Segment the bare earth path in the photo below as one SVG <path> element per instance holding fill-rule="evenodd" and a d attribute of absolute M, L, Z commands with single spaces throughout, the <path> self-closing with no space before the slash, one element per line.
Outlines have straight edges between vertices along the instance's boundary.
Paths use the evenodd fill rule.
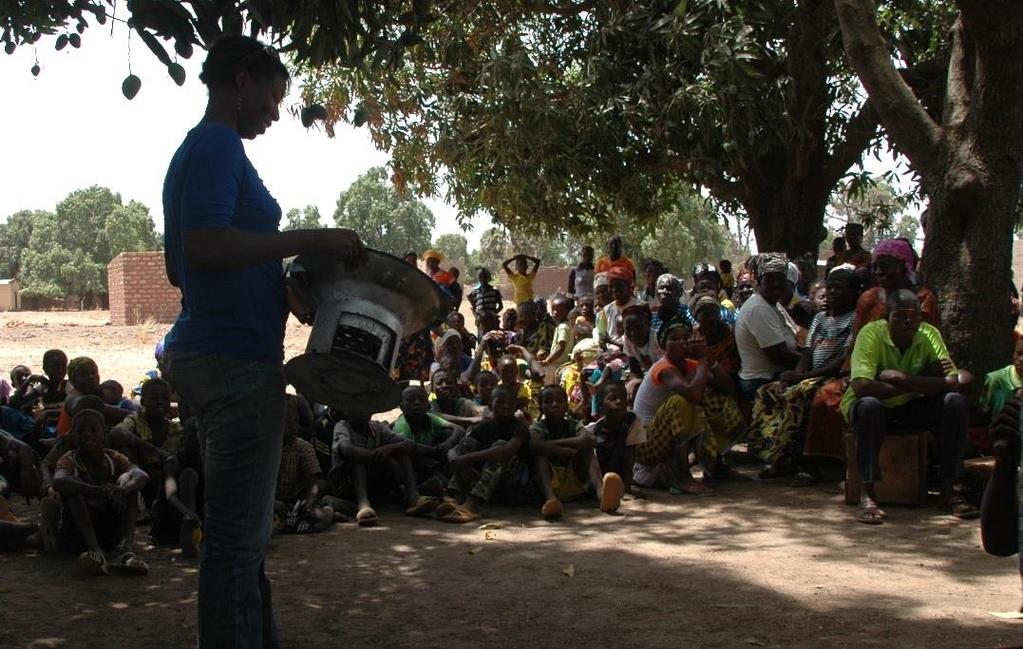
<path fill-rule="evenodd" d="M 705 647 L 854 648 L 1006 647 L 1023 645 L 1023 622 L 1001 620 L 987 613 L 1018 608 L 1021 597 L 1014 559 L 996 559 L 981 552 L 977 523 L 939 515 L 935 510 L 888 508 L 890 523 L 877 528 L 856 524 L 838 497 L 816 489 L 793 489 L 781 484 L 749 483 L 724 486 L 714 498 L 675 497 L 657 492 L 652 499 L 625 502 L 622 516 L 602 516 L 588 502 L 569 505 L 565 521 L 548 525 L 529 509 L 496 509 L 486 521 L 500 524 L 498 530 L 448 526 L 436 521 L 406 519 L 397 509 L 383 507 L 380 528 L 362 529 L 344 523 L 321 535 L 275 537 L 268 562 L 283 647 Z M 71 556 L 44 557 L 30 553 L 0 553 L 0 647 L 193 647 L 197 564 L 173 552 L 140 545 L 153 571 L 145 578 L 79 576 Z M 105 313 L 93 314 L 0 314 L 0 369 L 39 357 L 50 345 L 96 356 L 104 376 L 128 384 L 150 366 L 152 348 L 165 326 L 104 327 Z M 306 330 L 289 329 L 289 348 L 301 348 Z"/>

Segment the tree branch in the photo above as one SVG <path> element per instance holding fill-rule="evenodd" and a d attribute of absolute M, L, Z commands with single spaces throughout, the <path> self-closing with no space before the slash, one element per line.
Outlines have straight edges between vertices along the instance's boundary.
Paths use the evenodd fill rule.
<path fill-rule="evenodd" d="M 875 21 L 876 8 L 873 0 L 835 0 L 847 55 L 889 136 L 918 170 L 932 169 L 940 158 L 944 144 L 944 131 L 929 115 L 894 67 L 885 41 Z"/>
<path fill-rule="evenodd" d="M 971 108 L 974 77 L 974 63 L 975 57 L 972 44 L 967 42 L 963 35 L 962 17 L 956 19 L 952 32 L 953 37 L 951 54 L 948 70 L 947 90 L 945 94 L 945 100 L 943 120 L 947 128 L 957 132 L 968 118 Z"/>

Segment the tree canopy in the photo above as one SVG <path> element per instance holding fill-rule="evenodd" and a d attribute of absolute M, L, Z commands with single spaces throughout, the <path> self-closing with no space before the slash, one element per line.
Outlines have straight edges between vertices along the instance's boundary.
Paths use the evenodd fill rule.
<path fill-rule="evenodd" d="M 401 257 L 410 250 L 420 253 L 430 245 L 435 219 L 430 209 L 420 201 L 404 196 L 388 181 L 384 167 L 374 167 L 355 180 L 350 187 L 341 193 L 334 214 L 334 222 L 339 227 L 351 228 L 357 232 L 367 246 Z"/>
<path fill-rule="evenodd" d="M 87 29 L 96 24 L 103 25 L 109 20 L 124 22 L 144 43 L 178 85 L 184 84 L 186 74 L 176 57 L 189 58 L 197 48 L 208 48 L 220 35 L 246 33 L 269 40 L 280 51 L 290 54 L 296 62 L 313 66 L 331 64 L 377 69 L 400 60 L 406 48 L 422 42 L 421 31 L 434 17 L 429 0 L 376 0 L 372 2 L 284 2 L 276 0 L 130 0 L 123 4 L 113 0 L 62 0 L 51 2 L 32 0 L 8 0 L 0 11 L 0 41 L 9 55 L 19 46 L 38 43 L 44 36 L 52 37 L 55 49 L 79 48 Z M 129 99 L 135 96 L 140 80 L 136 77 L 121 88 Z M 37 63 L 32 69 L 32 74 L 40 74 Z"/>
<path fill-rule="evenodd" d="M 20 276 L 23 294 L 30 297 L 62 298 L 71 295 L 82 297 L 105 294 L 107 290 L 106 265 L 123 251 L 159 250 L 162 245 L 147 207 L 135 201 L 123 204 L 121 197 L 106 187 L 94 186 L 74 191 L 58 204 L 55 211 L 24 211 L 13 214 L 0 228 L 0 251 L 15 253 L 5 259 L 11 276 Z"/>
<path fill-rule="evenodd" d="M 284 230 L 309 229 L 322 228 L 323 226 L 319 209 L 314 205 L 307 205 L 302 209 L 294 208 L 288 211 L 286 215 L 286 220 L 281 229 Z"/>
<path fill-rule="evenodd" d="M 412 50 L 385 74 L 367 74 L 360 69 L 307 68 L 306 98 L 325 103 L 330 121 L 347 117 L 357 124 L 367 119 L 376 145 L 392 153 L 395 180 L 425 195 L 445 184 L 464 221 L 486 211 L 515 232 L 559 230 L 580 234 L 610 224 L 621 215 L 652 222 L 675 205 L 679 183 L 702 186 L 726 209 L 746 213 L 762 249 L 812 251 L 823 236 L 822 221 L 831 191 L 868 148 L 879 144 L 876 114 L 859 94 L 854 74 L 845 62 L 833 0 L 767 2 L 763 0 L 619 3 L 490 1 L 452 6 L 424 28 L 425 44 Z M 942 2 L 900 11 L 893 0 L 887 15 L 897 37 L 891 49 L 910 68 L 904 73 L 928 98 L 939 85 L 944 41 L 936 37 L 951 20 Z"/>
<path fill-rule="evenodd" d="M 436 249 L 443 253 L 447 259 L 454 259 L 461 260 L 467 264 L 470 262 L 470 256 L 468 250 L 468 243 L 465 236 L 457 233 L 446 233 L 438 236 L 432 244 L 432 248 Z"/>

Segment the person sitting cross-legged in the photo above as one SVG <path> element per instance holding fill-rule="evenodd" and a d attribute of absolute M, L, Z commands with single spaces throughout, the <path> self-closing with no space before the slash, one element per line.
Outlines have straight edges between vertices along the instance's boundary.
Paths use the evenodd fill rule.
<path fill-rule="evenodd" d="M 323 531 L 330 527 L 336 519 L 333 507 L 326 502 L 321 502 L 321 496 L 327 492 L 327 486 L 313 445 L 298 436 L 299 424 L 299 396 L 288 395 L 286 409 L 281 459 L 278 472 L 274 507 L 279 525 L 279 531 L 287 533 L 314 533 Z M 340 521 L 346 518 L 341 514 Z"/>
<path fill-rule="evenodd" d="M 447 454 L 465 434 L 464 428 L 449 421 L 441 415 L 432 411 L 425 389 L 421 386 L 409 386 L 403 390 L 400 406 L 402 413 L 393 424 L 393 431 L 402 438 L 436 449 L 436 455 L 419 454 L 412 457 L 412 465 L 419 483 L 418 489 L 423 495 L 440 496 L 451 476 L 447 461 Z M 450 373 L 438 372 L 433 376 L 440 402 L 442 390 L 453 390 L 454 382 Z M 488 376 L 497 379 L 491 372 L 483 372 L 480 377 Z"/>
<path fill-rule="evenodd" d="M 371 421 L 370 414 L 349 412 L 347 421 L 339 421 L 335 427 L 332 449 L 333 464 L 328 478 L 333 486 L 334 496 L 346 498 L 353 492 L 357 503 L 356 523 L 363 527 L 377 525 L 378 517 L 370 501 L 371 492 L 385 495 L 400 486 L 406 509 L 405 514 L 411 516 L 422 516 L 433 512 L 441 503 L 440 499 L 419 494 L 417 480 L 411 459 L 412 455 L 443 456 L 443 450 L 403 438 L 394 432 L 383 422 Z"/>
<path fill-rule="evenodd" d="M 849 460 L 857 462 L 862 484 L 856 519 L 862 523 L 875 525 L 883 523 L 885 514 L 877 505 L 874 484 L 882 480 L 879 462 L 880 447 L 890 429 L 925 429 L 934 432 L 940 447 L 941 487 L 944 500 L 954 515 L 962 517 L 974 516 L 978 512 L 954 488 L 963 471 L 962 458 L 968 422 L 968 400 L 964 393 L 973 379 L 968 372 L 955 368 L 938 329 L 924 322 L 918 297 L 911 290 L 899 289 L 889 293 L 887 300 L 887 319 L 868 323 L 860 331 L 852 351 L 850 385 L 843 396 L 841 408 L 855 435 L 857 444 L 856 457 Z"/>
<path fill-rule="evenodd" d="M 149 476 L 122 454 L 104 447 L 104 416 L 100 410 L 104 404 L 98 399 L 98 409 L 79 407 L 72 420 L 70 433 L 75 449 L 67 452 L 58 460 L 53 482 L 54 489 L 60 494 L 63 507 L 61 538 L 65 545 L 75 550 L 85 549 L 79 556 L 78 565 L 90 574 L 109 574 L 110 567 L 136 574 L 148 574 L 148 565 L 133 552 L 138 493 L 148 482 Z M 111 564 L 105 553 L 112 550 L 115 557 Z"/>
<path fill-rule="evenodd" d="M 177 456 L 186 446 L 183 426 L 176 420 L 171 418 L 171 385 L 162 378 L 153 378 L 141 385 L 141 407 L 111 429 L 109 440 L 110 447 L 122 453 L 149 475 L 151 479 L 142 491 L 143 500 L 151 513 L 153 522 L 150 536 L 156 545 L 181 545 L 183 556 L 190 558 L 197 555 L 198 549 L 194 541 L 199 523 L 195 502 L 199 481 L 199 473 L 193 468 L 183 466 Z M 175 496 L 169 498 L 166 490 L 168 476 L 174 481 L 170 483 Z"/>

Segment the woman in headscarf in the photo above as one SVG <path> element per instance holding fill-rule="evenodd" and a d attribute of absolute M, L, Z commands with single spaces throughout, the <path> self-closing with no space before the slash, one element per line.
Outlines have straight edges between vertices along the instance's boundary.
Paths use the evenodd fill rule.
<path fill-rule="evenodd" d="M 737 381 L 738 373 L 741 363 L 732 328 L 721 319 L 721 307 L 717 299 L 711 295 L 700 295 L 693 302 L 691 309 L 694 318 L 698 325 L 696 331 L 701 334 L 706 342 L 710 359 L 718 363 L 720 367 Z"/>
<path fill-rule="evenodd" d="M 678 320 L 686 320 L 686 308 L 681 302 L 683 291 L 681 282 L 677 277 L 669 273 L 664 273 L 656 279 L 656 289 L 659 305 L 658 311 L 652 314 L 651 323 L 651 330 L 656 337 L 663 324 Z"/>
<path fill-rule="evenodd" d="M 923 320 L 936 327 L 940 326 L 940 319 L 936 298 L 933 292 L 922 286 L 916 286 L 915 266 L 918 259 L 909 243 L 902 239 L 889 239 L 878 243 L 873 250 L 872 263 L 874 277 L 877 286 L 865 291 L 858 300 L 855 311 L 854 335 L 867 323 L 887 317 L 886 301 L 888 293 L 900 289 L 907 289 L 915 292 L 920 302 Z"/>
<path fill-rule="evenodd" d="M 840 267 L 831 272 L 827 279 L 826 310 L 817 314 L 814 318 L 807 336 L 807 344 L 795 369 L 782 372 L 778 381 L 767 384 L 757 392 L 750 429 L 749 449 L 768 464 L 760 473 L 760 478 L 774 478 L 796 472 L 803 447 L 804 431 L 810 416 L 811 404 L 821 387 L 830 381 L 842 382 L 842 369 L 851 348 L 854 307 L 858 293 L 858 283 L 853 269 Z M 837 430 L 841 431 L 845 427 L 840 425 Z"/>
<path fill-rule="evenodd" d="M 636 396 L 634 410 L 647 429 L 647 441 L 636 449 L 635 483 L 649 487 L 665 486 L 680 493 L 701 494 L 710 493 L 710 489 L 692 476 L 688 459 L 690 450 L 695 451 L 706 477 L 711 477 L 719 467 L 719 459 L 745 432 L 745 425 L 735 400 L 714 387 L 732 380 L 719 365 L 709 359 L 705 341 L 684 321 L 677 320 L 662 327 L 658 338 L 665 354 L 645 376 Z"/>

